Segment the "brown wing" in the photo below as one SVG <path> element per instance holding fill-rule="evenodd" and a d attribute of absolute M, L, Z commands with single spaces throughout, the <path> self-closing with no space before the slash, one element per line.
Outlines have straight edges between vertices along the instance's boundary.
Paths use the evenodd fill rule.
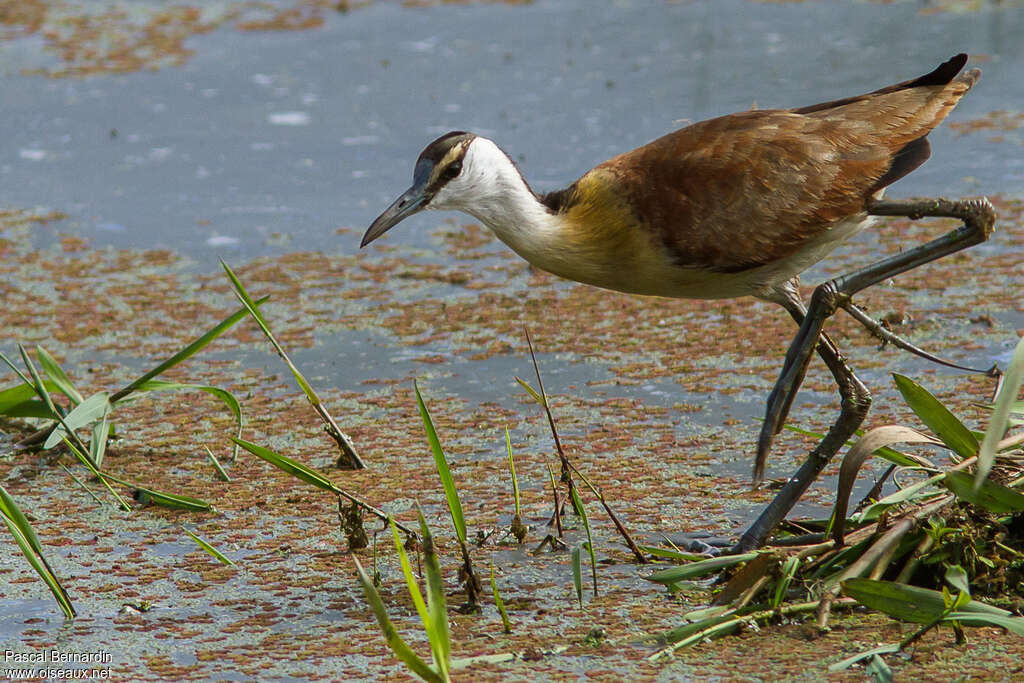
<path fill-rule="evenodd" d="M 967 56 L 957 56 L 926 76 L 861 96 L 790 110 L 766 110 L 738 113 L 694 124 L 611 160 L 594 169 L 613 174 L 639 221 L 653 231 L 681 264 L 726 271 L 745 270 L 788 256 L 839 219 L 862 212 L 872 195 L 922 164 L 930 152 L 925 136 L 941 122 L 981 74 L 976 69 L 956 78 Z"/>

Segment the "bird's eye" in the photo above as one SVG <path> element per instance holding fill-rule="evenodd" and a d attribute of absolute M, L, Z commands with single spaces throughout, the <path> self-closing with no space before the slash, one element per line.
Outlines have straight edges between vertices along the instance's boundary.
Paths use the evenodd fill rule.
<path fill-rule="evenodd" d="M 441 175 L 441 178 L 446 181 L 451 180 L 458 176 L 462 169 L 462 161 L 454 161 L 445 168 Z"/>

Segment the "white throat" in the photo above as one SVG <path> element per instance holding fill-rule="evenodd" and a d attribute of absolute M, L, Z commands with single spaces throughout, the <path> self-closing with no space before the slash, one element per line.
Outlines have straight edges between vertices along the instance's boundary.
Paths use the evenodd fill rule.
<path fill-rule="evenodd" d="M 539 201 L 509 157 L 494 142 L 478 136 L 470 144 L 465 153 L 460 174 L 440 189 L 428 205 L 429 209 L 459 210 L 472 215 L 486 225 L 504 242 L 527 260 L 534 260 L 536 253 L 545 251 L 544 245 L 557 236 L 562 221 Z"/>

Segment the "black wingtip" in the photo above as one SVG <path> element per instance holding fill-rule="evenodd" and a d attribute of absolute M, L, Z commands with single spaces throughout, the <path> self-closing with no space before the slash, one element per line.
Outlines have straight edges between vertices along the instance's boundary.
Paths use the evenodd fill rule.
<path fill-rule="evenodd" d="M 951 82 L 960 72 L 968 61 L 968 55 L 965 53 L 959 53 L 947 61 L 941 64 L 931 72 L 920 77 L 908 84 L 908 87 L 945 85 Z"/>

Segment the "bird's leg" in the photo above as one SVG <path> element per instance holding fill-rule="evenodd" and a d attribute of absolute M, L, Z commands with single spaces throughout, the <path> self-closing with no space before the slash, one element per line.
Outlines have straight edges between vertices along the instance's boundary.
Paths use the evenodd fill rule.
<path fill-rule="evenodd" d="M 999 373 L 997 364 L 985 370 L 964 366 L 938 357 L 924 350 L 896 334 L 866 313 L 863 309 L 848 301 L 841 307 L 864 327 L 867 331 L 885 344 L 889 344 L 940 365 L 977 374 L 984 374 L 995 378 Z"/>
<path fill-rule="evenodd" d="M 763 465 L 773 438 L 781 429 L 814 349 L 825 349 L 820 343 L 824 321 L 848 302 L 853 294 L 881 281 L 985 241 L 992 234 L 996 213 L 990 202 L 983 198 L 974 200 L 916 199 L 872 202 L 867 209 L 870 215 L 906 216 L 914 220 L 923 217 L 953 217 L 964 221 L 962 226 L 930 242 L 819 285 L 815 290 L 798 332 L 787 353 L 782 372 L 770 396 L 758 448 L 755 476 L 763 473 Z M 737 553 L 760 546 L 853 432 L 863 418 L 856 419 L 856 412 L 844 410 L 828 433 L 734 548 Z M 830 368 L 844 390 L 837 369 L 845 364 L 837 352 Z M 849 381 L 859 383 L 848 368 L 839 372 Z"/>

